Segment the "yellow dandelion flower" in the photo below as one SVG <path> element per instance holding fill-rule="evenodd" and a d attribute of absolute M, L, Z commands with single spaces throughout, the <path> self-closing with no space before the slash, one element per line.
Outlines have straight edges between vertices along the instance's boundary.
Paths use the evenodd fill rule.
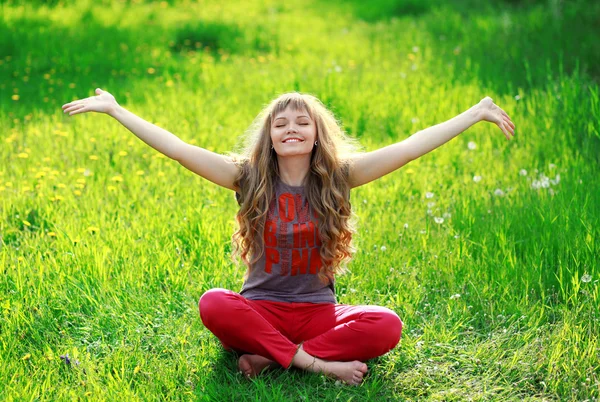
<path fill-rule="evenodd" d="M 20 256 L 17 258 L 18 262 L 24 262 L 25 260 L 26 259 L 22 256 Z"/>
<path fill-rule="evenodd" d="M 118 189 L 114 186 L 107 186 L 107 190 L 113 192 L 117 190 Z"/>
<path fill-rule="evenodd" d="M 413 60 L 415 60 L 415 55 L 411 53 L 409 53 L 407 57 L 408 57 L 408 59 L 412 61 Z"/>
<path fill-rule="evenodd" d="M 169 80 L 166 82 L 166 86 L 168 87 L 172 87 L 174 84 L 175 83 L 171 80 Z"/>
<path fill-rule="evenodd" d="M 7 187 L 12 187 L 13 185 L 13 183 L 9 181 L 10 182 L 6 182 L 5 185 Z"/>
<path fill-rule="evenodd" d="M 100 228 L 91 226 L 86 229 L 86 230 L 91 233 L 94 233 L 99 232 Z"/>
<path fill-rule="evenodd" d="M 47 73 L 43 75 L 44 79 L 48 80 L 49 78 L 50 80 L 51 75 Z"/>
<path fill-rule="evenodd" d="M 58 183 L 57 182 L 56 187 L 61 188 L 66 188 L 67 186 L 63 183 Z"/>
<path fill-rule="evenodd" d="M 159 171 L 158 174 L 159 177 L 161 177 L 165 176 L 165 173 L 161 171 Z"/>
<path fill-rule="evenodd" d="M 84 189 L 85 187 L 85 185 L 80 183 L 76 183 L 78 184 L 75 184 L 75 187 L 80 189 Z"/>
<path fill-rule="evenodd" d="M 51 231 L 52 232 L 47 232 L 47 235 L 51 237 L 57 237 L 57 234 L 56 233 Z"/>
<path fill-rule="evenodd" d="M 51 158 L 49 157 L 44 157 L 43 160 L 45 162 L 50 162 L 51 160 Z"/>
<path fill-rule="evenodd" d="M 163 154 L 159 153 L 155 154 L 154 153 L 153 158 L 159 159 L 163 159 L 167 157 Z"/>
<path fill-rule="evenodd" d="M 15 95 L 12 95 L 11 99 L 15 101 L 18 101 L 20 97 L 19 96 L 18 94 L 13 94 Z"/>
<path fill-rule="evenodd" d="M 405 173 L 408 174 L 414 174 L 414 170 L 410 168 L 409 168 L 405 170 Z"/>
<path fill-rule="evenodd" d="M 99 159 L 98 156 L 94 155 L 90 155 L 89 158 L 91 160 L 97 160 Z"/>
<path fill-rule="evenodd" d="M 81 191 L 77 190 L 74 190 L 74 195 L 79 196 L 83 195 L 82 194 Z"/>
<path fill-rule="evenodd" d="M 25 220 L 22 221 L 24 225 L 30 227 L 31 225 L 31 223 Z"/>
<path fill-rule="evenodd" d="M 122 182 L 123 180 L 122 176 L 115 176 L 110 179 L 112 181 L 118 182 Z"/>
<path fill-rule="evenodd" d="M 63 197 L 59 195 L 55 195 L 53 201 L 59 201 L 64 200 L 64 197 Z"/>
<path fill-rule="evenodd" d="M 148 74 L 154 74 L 156 70 L 153 68 L 151 67 L 147 69 Z"/>
<path fill-rule="evenodd" d="M 27 360 L 31 359 L 31 354 L 29 353 L 25 354 L 21 359 L 22 360 Z"/>
<path fill-rule="evenodd" d="M 0 191 L 4 191 L 6 188 L 7 187 L 1 186 L 0 187 Z"/>
<path fill-rule="evenodd" d="M 42 178 L 46 176 L 46 173 L 42 171 L 38 172 L 35 176 L 35 178 Z"/>
<path fill-rule="evenodd" d="M 20 158 L 24 159 L 28 158 L 28 154 L 24 152 L 17 154 L 17 157 Z"/>
<path fill-rule="evenodd" d="M 172 192 L 168 192 L 168 194 L 167 192 L 168 196 L 172 196 L 175 194 Z"/>
<path fill-rule="evenodd" d="M 95 143 L 96 141 L 97 140 L 93 137 L 92 136 L 89 140 L 90 142 Z"/>
<path fill-rule="evenodd" d="M 75 170 L 79 173 L 81 173 L 85 172 L 86 169 L 84 168 L 78 168 Z"/>
<path fill-rule="evenodd" d="M 69 85 L 69 89 L 70 88 L 72 89 L 76 87 L 76 84 L 74 83 L 70 83 Z"/>
<path fill-rule="evenodd" d="M 32 187 L 28 186 L 24 186 L 21 191 L 23 193 L 28 192 L 26 191 L 31 191 L 32 189 Z"/>
<path fill-rule="evenodd" d="M 86 182 L 86 180 L 81 178 L 79 179 L 77 179 L 76 182 L 78 183 L 85 184 Z"/>
<path fill-rule="evenodd" d="M 44 167 L 43 168 L 42 166 L 41 171 L 47 172 L 50 172 L 51 170 L 51 168 L 46 166 Z"/>
<path fill-rule="evenodd" d="M 127 156 L 128 154 L 128 152 L 126 151 L 120 151 L 118 155 L 121 156 Z"/>
<path fill-rule="evenodd" d="M 143 175 L 146 173 L 142 170 L 138 170 L 137 172 L 136 170 L 136 174 L 139 176 Z"/>

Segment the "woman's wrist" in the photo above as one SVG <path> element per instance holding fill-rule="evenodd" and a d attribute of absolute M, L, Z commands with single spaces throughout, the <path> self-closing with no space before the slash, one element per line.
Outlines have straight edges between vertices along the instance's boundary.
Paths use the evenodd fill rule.
<path fill-rule="evenodd" d="M 113 107 L 109 108 L 106 112 L 106 114 L 116 119 L 119 112 L 122 108 L 119 104 L 115 104 Z"/>
<path fill-rule="evenodd" d="M 467 110 L 467 114 L 469 115 L 473 122 L 473 124 L 477 123 L 481 121 L 482 121 L 482 116 L 481 107 L 479 103 Z"/>

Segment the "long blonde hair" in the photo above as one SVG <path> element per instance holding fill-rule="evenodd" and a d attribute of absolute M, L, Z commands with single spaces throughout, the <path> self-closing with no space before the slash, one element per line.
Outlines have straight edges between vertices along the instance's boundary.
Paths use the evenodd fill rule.
<path fill-rule="evenodd" d="M 313 148 L 309 170 L 305 183 L 305 194 L 318 219 L 318 230 L 321 241 L 320 255 L 323 263 L 318 277 L 325 283 L 332 281 L 334 274 L 346 273 L 346 263 L 350 261 L 356 250 L 352 243 L 352 235 L 357 232 L 355 228 L 356 220 L 350 206 L 350 186 L 348 177 L 352 155 L 359 154 L 362 150 L 357 140 L 346 135 L 332 112 L 327 109 L 319 99 L 309 94 L 291 92 L 280 95 L 268 104 L 255 119 L 243 138 L 240 152 L 233 152 L 229 155 L 241 169 L 234 185 L 242 191 L 236 195 L 240 208 L 236 216 L 238 228 L 232 236 L 232 259 L 237 262 L 240 256 L 248 268 L 243 278 L 248 278 L 251 266 L 264 254 L 263 231 L 270 202 L 275 194 L 274 184 L 279 172 L 276 152 L 271 147 L 271 125 L 274 117 L 289 106 L 295 111 L 306 110 L 316 125 L 318 145 Z"/>

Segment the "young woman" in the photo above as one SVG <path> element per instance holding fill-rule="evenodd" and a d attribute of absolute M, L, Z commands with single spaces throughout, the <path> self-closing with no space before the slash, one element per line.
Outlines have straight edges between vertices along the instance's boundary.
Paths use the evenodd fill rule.
<path fill-rule="evenodd" d="M 188 144 L 169 132 L 146 121 L 121 107 L 110 93 L 96 88 L 96 95 L 62 105 L 64 113 L 102 112 L 112 116 L 144 142 L 209 181 L 234 191 L 240 208 L 237 214 L 238 230 L 233 234 L 234 254 L 248 267 L 240 293 L 224 289 L 212 289 L 203 294 L 199 303 L 200 316 L 204 324 L 220 341 L 225 349 L 240 354 L 238 368 L 248 377 L 254 377 L 270 366 L 295 367 L 332 376 L 347 384 L 358 385 L 367 371 L 366 360 L 385 354 L 396 346 L 401 336 L 402 322 L 396 314 L 386 307 L 337 304 L 335 293 L 335 275 L 343 272 L 353 253 L 352 236 L 355 232 L 350 205 L 350 189 L 368 183 L 401 167 L 447 142 L 477 122 L 484 121 L 495 123 L 509 140 L 516 129 L 509 116 L 488 97 L 452 119 L 421 131 L 402 141 L 368 153 L 361 153 L 356 141 L 345 135 L 332 113 L 314 96 L 293 92 L 278 96 L 260 113 L 251 128 L 243 152 L 225 156 Z"/>

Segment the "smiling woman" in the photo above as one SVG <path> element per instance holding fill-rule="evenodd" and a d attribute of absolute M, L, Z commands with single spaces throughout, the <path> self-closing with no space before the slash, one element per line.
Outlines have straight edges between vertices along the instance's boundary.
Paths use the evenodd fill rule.
<path fill-rule="evenodd" d="M 203 294 L 199 303 L 200 316 L 205 326 L 217 336 L 225 348 L 241 354 L 237 367 L 248 377 L 256 376 L 265 368 L 277 365 L 287 368 L 292 366 L 333 376 L 348 384 L 359 384 L 368 370 L 363 361 L 385 354 L 399 343 L 403 323 L 394 311 L 382 306 L 354 306 L 336 303 L 335 276 L 344 273 L 355 251 L 352 241 L 355 228 L 350 202 L 350 190 L 391 172 L 448 141 L 475 123 L 483 120 L 495 122 L 508 138 L 515 130 L 507 114 L 488 97 L 453 119 L 421 131 L 403 141 L 369 153 L 361 152 L 358 142 L 344 133 L 333 114 L 315 96 L 295 92 L 283 94 L 275 99 L 259 114 L 248 131 L 242 151 L 225 156 L 188 144 L 169 132 L 144 120 L 121 107 L 110 93 L 97 89 L 95 96 L 63 105 L 63 110 L 71 115 L 93 111 L 109 114 L 149 145 L 205 178 L 235 192 L 240 208 L 236 216 L 239 227 L 232 236 L 234 261 L 241 260 L 247 268 L 240 293 L 224 289 L 212 289 Z"/>

